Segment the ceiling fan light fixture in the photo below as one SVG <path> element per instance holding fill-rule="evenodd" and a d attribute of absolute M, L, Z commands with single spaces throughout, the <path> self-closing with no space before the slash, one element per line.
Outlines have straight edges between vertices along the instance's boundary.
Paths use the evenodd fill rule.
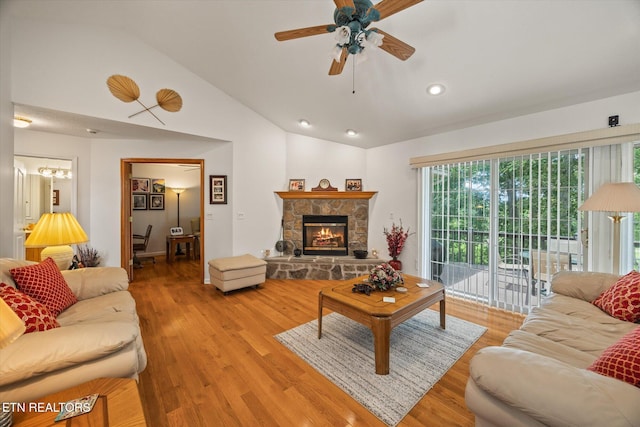
<path fill-rule="evenodd" d="M 351 129 L 347 129 L 346 132 L 347 135 L 351 137 L 354 137 L 358 135 L 358 132 L 355 130 Z"/>
<path fill-rule="evenodd" d="M 439 83 L 435 83 L 437 84 L 432 84 L 427 87 L 427 93 L 431 95 L 436 96 L 440 95 L 444 93 L 446 89 L 444 85 Z"/>
<path fill-rule="evenodd" d="M 13 123 L 14 127 L 21 128 L 25 128 L 29 126 L 32 122 L 33 121 L 23 117 L 15 116 L 14 119 Z"/>

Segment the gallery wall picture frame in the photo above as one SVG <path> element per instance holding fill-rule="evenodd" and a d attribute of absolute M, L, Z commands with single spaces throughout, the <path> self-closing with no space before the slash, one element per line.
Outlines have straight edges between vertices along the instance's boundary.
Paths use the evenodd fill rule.
<path fill-rule="evenodd" d="M 147 194 L 133 194 L 132 197 L 132 209 L 135 210 L 147 210 Z"/>
<path fill-rule="evenodd" d="M 345 184 L 345 191 L 362 191 L 362 179 L 346 179 Z"/>
<path fill-rule="evenodd" d="M 210 185 L 210 204 L 227 204 L 227 175 L 209 175 Z"/>
<path fill-rule="evenodd" d="M 165 195 L 163 194 L 150 194 L 149 197 L 149 210 L 164 210 L 164 199 Z"/>
<path fill-rule="evenodd" d="M 150 179 L 148 178 L 132 178 L 131 181 L 131 188 L 133 193 L 149 193 L 150 189 Z"/>
<path fill-rule="evenodd" d="M 290 179 L 289 182 L 289 191 L 305 191 L 305 179 Z"/>
<path fill-rule="evenodd" d="M 55 189 L 57 190 L 53 190 L 52 205 L 55 206 L 59 206 L 60 204 L 60 199 L 59 190 Z"/>
<path fill-rule="evenodd" d="M 156 193 L 163 194 L 165 193 L 166 186 L 165 179 L 151 179 L 151 187 L 152 193 Z"/>

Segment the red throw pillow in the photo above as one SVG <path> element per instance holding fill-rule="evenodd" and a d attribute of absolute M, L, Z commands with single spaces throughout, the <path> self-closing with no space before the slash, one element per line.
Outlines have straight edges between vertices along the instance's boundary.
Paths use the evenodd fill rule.
<path fill-rule="evenodd" d="M 640 344 L 640 327 L 638 327 L 626 334 L 617 342 L 606 349 L 596 361 L 586 369 L 606 376 L 612 377 L 629 383 L 640 388 Z"/>
<path fill-rule="evenodd" d="M 613 317 L 630 322 L 640 322 L 640 272 L 632 271 L 622 277 L 613 285 L 594 300 L 592 303 Z"/>
<path fill-rule="evenodd" d="M 21 319 L 24 323 L 26 328 L 25 333 L 49 330 L 60 326 L 54 317 L 45 306 L 32 298 L 8 285 L 0 283 L 0 297 Z"/>
<path fill-rule="evenodd" d="M 65 309 L 77 302 L 77 299 L 69 287 L 53 259 L 48 257 L 47 259 L 38 264 L 15 268 L 11 269 L 10 271 L 17 285 L 18 289 L 46 306 L 52 314 L 56 317 Z"/>

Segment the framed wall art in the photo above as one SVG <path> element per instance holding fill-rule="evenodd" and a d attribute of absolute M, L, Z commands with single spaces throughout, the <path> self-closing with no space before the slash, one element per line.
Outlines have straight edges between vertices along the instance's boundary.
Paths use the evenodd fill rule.
<path fill-rule="evenodd" d="M 55 189 L 57 190 L 53 190 L 52 205 L 54 206 L 58 206 L 60 205 L 60 201 L 59 190 Z"/>
<path fill-rule="evenodd" d="M 164 194 L 165 192 L 166 185 L 165 183 L 165 179 L 151 179 L 151 187 L 152 193 L 159 193 Z"/>
<path fill-rule="evenodd" d="M 227 204 L 227 175 L 210 175 L 210 204 Z"/>
<path fill-rule="evenodd" d="M 362 179 L 346 179 L 345 186 L 345 191 L 362 191 Z"/>
<path fill-rule="evenodd" d="M 148 193 L 150 188 L 150 179 L 148 178 L 132 178 L 131 181 L 131 186 L 132 192 L 136 193 L 137 192 L 141 192 Z"/>
<path fill-rule="evenodd" d="M 149 195 L 149 209 L 152 210 L 164 210 L 164 194 L 153 194 Z"/>
<path fill-rule="evenodd" d="M 303 179 L 290 179 L 289 182 L 289 191 L 305 191 L 305 180 Z"/>
<path fill-rule="evenodd" d="M 133 194 L 132 197 L 132 209 L 135 210 L 147 210 L 147 195 L 145 194 Z"/>

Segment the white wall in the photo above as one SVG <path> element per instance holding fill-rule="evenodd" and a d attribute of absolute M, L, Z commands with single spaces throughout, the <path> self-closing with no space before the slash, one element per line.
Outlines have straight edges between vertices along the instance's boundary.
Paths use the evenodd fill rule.
<path fill-rule="evenodd" d="M 370 246 L 384 249 L 379 252 L 386 255 L 386 244 L 381 230 L 391 224 L 390 214 L 397 219 L 402 217 L 403 224 L 416 231 L 417 223 L 417 172 L 409 167 L 409 159 L 413 157 L 475 148 L 480 146 L 500 144 L 608 127 L 608 116 L 619 115 L 621 125 L 635 123 L 640 123 L 640 91 L 627 94 L 572 106 L 467 128 L 367 150 L 367 175 L 372 186 L 380 191 L 370 223 Z M 410 274 L 418 273 L 417 236 L 412 236 L 400 257 L 404 264 L 404 271 Z"/>
<path fill-rule="evenodd" d="M 344 192 L 346 179 L 362 178 L 364 191 L 376 191 L 367 180 L 366 173 L 366 164 L 365 149 L 345 145 L 295 134 L 287 134 L 287 159 L 286 164 L 287 178 L 277 190 L 288 190 L 288 179 L 305 179 L 305 186 L 307 190 L 317 186 L 320 180 L 324 178 L 328 178 L 332 186 Z"/>
<path fill-rule="evenodd" d="M 11 87 L 12 41 L 12 24 L 7 12 L 7 3 L 0 0 L 0 199 L 3 203 L 0 203 L 0 257 L 14 257 L 14 239 L 19 238 L 18 229 L 18 224 L 14 222 L 14 214 L 13 203 L 7 203 L 14 200 L 13 137 L 13 111 Z"/>
<path fill-rule="evenodd" d="M 160 111 L 167 126 L 162 126 L 151 115 L 143 114 L 131 119 L 133 123 L 233 142 L 214 146 L 180 141 L 168 142 L 148 141 L 90 140 L 90 161 L 77 164 L 92 170 L 86 181 L 91 189 L 89 215 L 91 245 L 105 249 L 105 265 L 119 265 L 120 196 L 119 191 L 120 159 L 130 157 L 205 158 L 205 175 L 228 175 L 229 205 L 206 205 L 205 210 L 205 233 L 212 233 L 212 238 L 205 238 L 205 259 L 244 253 L 261 254 L 261 249 L 274 245 L 274 223 L 277 227 L 281 216 L 272 192 L 280 187 L 285 178 L 286 139 L 283 131 L 165 56 L 125 33 L 101 28 L 15 20 L 11 38 L 20 41 L 21 50 L 12 56 L 11 98 L 14 102 L 119 121 L 128 121 L 127 116 L 137 111 L 137 106 L 121 102 L 110 94 L 106 85 L 107 78 L 113 74 L 124 74 L 134 79 L 141 88 L 141 100 L 152 100 L 157 88 L 170 87 L 180 93 L 184 101 L 182 111 L 175 113 Z"/>

